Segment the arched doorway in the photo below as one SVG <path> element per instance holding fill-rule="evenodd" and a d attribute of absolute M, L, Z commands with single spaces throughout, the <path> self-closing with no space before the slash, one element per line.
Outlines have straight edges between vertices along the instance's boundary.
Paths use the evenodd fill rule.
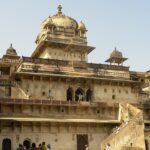
<path fill-rule="evenodd" d="M 147 139 L 145 139 L 145 146 L 146 150 L 149 150 L 149 143 Z"/>
<path fill-rule="evenodd" d="M 90 101 L 92 97 L 92 92 L 89 88 L 86 92 L 86 101 Z"/>
<path fill-rule="evenodd" d="M 85 145 L 88 145 L 88 135 L 86 134 L 78 134 L 77 137 L 77 150 L 85 150 Z"/>
<path fill-rule="evenodd" d="M 2 145 L 2 150 L 11 150 L 11 140 L 6 138 L 6 139 L 3 140 Z"/>
<path fill-rule="evenodd" d="M 83 101 L 84 99 L 84 91 L 80 88 L 78 88 L 75 93 L 75 101 Z"/>
<path fill-rule="evenodd" d="M 73 99 L 73 92 L 72 88 L 69 87 L 67 91 L 67 101 L 72 101 Z"/>
<path fill-rule="evenodd" d="M 24 140 L 23 144 L 26 148 L 30 148 L 31 146 L 31 140 L 29 139 L 25 139 L 27 140 Z"/>

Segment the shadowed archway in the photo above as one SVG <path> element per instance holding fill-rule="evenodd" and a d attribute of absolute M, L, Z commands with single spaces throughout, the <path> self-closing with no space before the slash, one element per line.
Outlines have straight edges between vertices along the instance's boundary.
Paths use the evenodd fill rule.
<path fill-rule="evenodd" d="M 29 139 L 25 139 L 23 143 L 23 144 L 27 149 L 31 147 L 31 140 Z"/>
<path fill-rule="evenodd" d="M 73 101 L 73 91 L 71 87 L 69 87 L 66 93 L 67 95 L 67 101 Z"/>
<path fill-rule="evenodd" d="M 6 139 L 3 140 L 2 145 L 2 150 L 11 150 L 11 140 L 6 138 Z"/>
<path fill-rule="evenodd" d="M 92 93 L 91 89 L 88 89 L 86 92 L 86 101 L 91 101 L 92 97 Z"/>
<path fill-rule="evenodd" d="M 147 139 L 145 139 L 145 146 L 146 150 L 149 150 L 149 143 Z"/>

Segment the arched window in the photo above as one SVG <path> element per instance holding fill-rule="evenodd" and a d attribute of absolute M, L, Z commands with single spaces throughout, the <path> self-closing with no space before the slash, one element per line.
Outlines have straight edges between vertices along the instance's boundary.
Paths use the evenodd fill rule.
<path fill-rule="evenodd" d="M 112 98 L 113 100 L 116 99 L 116 95 L 112 95 Z"/>
<path fill-rule="evenodd" d="M 89 88 L 86 92 L 86 101 L 90 101 L 92 97 L 92 92 Z"/>
<path fill-rule="evenodd" d="M 75 93 L 75 101 L 83 101 L 84 99 L 84 91 L 80 88 L 78 88 Z"/>
<path fill-rule="evenodd" d="M 3 140 L 2 145 L 2 150 L 11 150 L 11 140 L 6 138 L 6 139 Z"/>
<path fill-rule="evenodd" d="M 72 101 L 73 99 L 73 92 L 72 88 L 69 87 L 67 91 L 67 101 Z"/>

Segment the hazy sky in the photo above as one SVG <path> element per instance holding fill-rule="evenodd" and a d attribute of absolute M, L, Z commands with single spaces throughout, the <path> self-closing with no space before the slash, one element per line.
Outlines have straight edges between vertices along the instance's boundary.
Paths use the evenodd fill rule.
<path fill-rule="evenodd" d="M 85 24 L 88 30 L 87 34 L 88 40 L 88 45 L 96 47 L 96 48 L 89 56 L 89 62 L 102 63 L 107 59 L 114 48 L 115 47 L 122 52 L 125 57 L 129 58 L 124 65 L 130 66 L 130 70 L 143 71 L 150 70 L 150 0 L 1 0 L 0 5 L 0 51 L 1 56 L 5 53 L 7 48 L 13 43 L 13 47 L 17 50 L 18 54 L 22 56 L 30 56 L 36 46 L 34 42 L 38 33 L 39 33 L 40 29 L 41 22 L 50 15 L 51 16 L 57 13 L 57 7 L 60 3 L 62 5 L 64 14 L 70 16 L 75 19 L 79 22 L 82 20 Z"/>

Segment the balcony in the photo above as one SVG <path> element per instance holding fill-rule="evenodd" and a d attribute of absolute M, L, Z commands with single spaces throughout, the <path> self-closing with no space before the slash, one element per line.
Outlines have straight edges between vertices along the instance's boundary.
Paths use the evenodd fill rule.
<path fill-rule="evenodd" d="M 81 106 L 86 107 L 110 107 L 119 108 L 119 103 L 111 103 L 109 104 L 105 102 L 85 102 L 71 101 L 55 100 L 50 100 L 46 99 L 48 100 L 34 99 L 21 99 L 5 98 L 1 98 L 0 101 L 1 104 L 22 104 L 37 105 L 48 105 L 63 106 L 79 106 L 83 107 Z"/>

